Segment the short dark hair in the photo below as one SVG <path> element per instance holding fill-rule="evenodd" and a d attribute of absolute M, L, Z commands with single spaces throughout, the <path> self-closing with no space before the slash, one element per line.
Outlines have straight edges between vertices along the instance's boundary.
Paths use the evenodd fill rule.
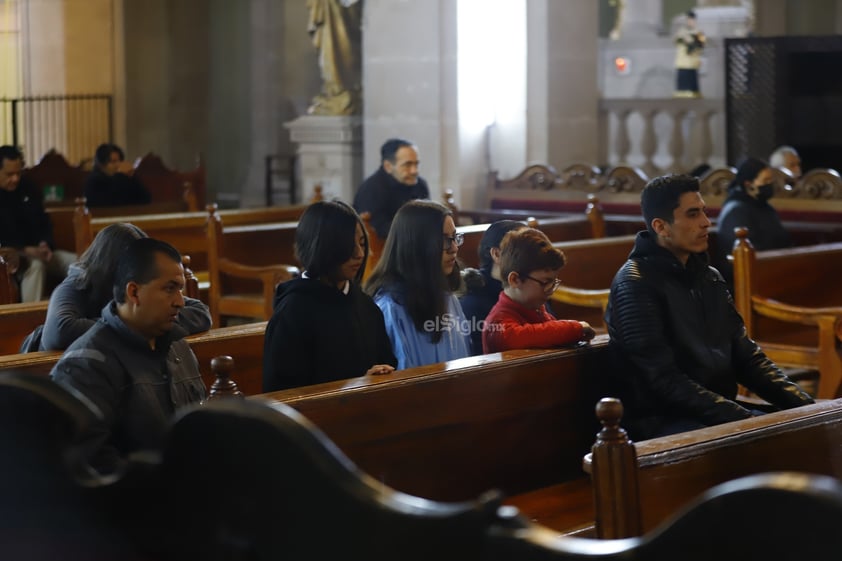
<path fill-rule="evenodd" d="M 493 248 L 499 248 L 503 239 L 509 231 L 527 227 L 524 223 L 512 220 L 500 220 L 489 225 L 482 237 L 480 243 L 478 250 L 480 269 L 490 269 L 493 265 L 493 260 L 489 251 Z"/>
<path fill-rule="evenodd" d="M 299 220 L 295 236 L 295 254 L 301 264 L 312 279 L 335 273 L 336 269 L 352 257 L 356 242 L 355 229 L 358 224 L 365 238 L 363 264 L 357 274 L 356 282 L 361 281 L 369 251 L 369 243 L 365 228 L 359 216 L 352 207 L 340 200 L 314 202 L 304 212 Z"/>
<path fill-rule="evenodd" d="M 399 138 L 392 138 L 384 142 L 381 148 L 381 163 L 384 161 L 388 161 L 394 163 L 396 159 L 396 154 L 399 149 L 403 147 L 414 147 L 415 145 L 411 142 L 407 140 Z"/>
<path fill-rule="evenodd" d="M 22 160 L 23 158 L 22 152 L 15 147 L 10 145 L 4 145 L 0 147 L 0 166 L 2 166 L 4 160 L 9 160 L 13 161 L 18 160 Z"/>
<path fill-rule="evenodd" d="M 511 272 L 516 272 L 521 277 L 525 277 L 534 271 L 549 269 L 559 269 L 563 267 L 566 261 L 562 251 L 554 247 L 548 237 L 542 231 L 532 228 L 526 228 L 508 232 L 501 242 L 500 271 L 500 276 L 504 285 L 508 285 L 507 278 Z"/>
<path fill-rule="evenodd" d="M 147 237 L 134 240 L 128 244 L 125 250 L 119 257 L 114 277 L 113 296 L 117 303 L 125 303 L 125 287 L 130 282 L 135 282 L 139 284 L 145 284 L 156 278 L 160 273 L 156 265 L 156 254 L 162 253 L 177 263 L 182 264 L 181 255 L 174 247 L 167 243 L 157 239 Z"/>
<path fill-rule="evenodd" d="M 696 19 L 697 16 L 695 11 L 691 10 L 687 10 L 689 11 L 685 12 L 685 16 L 688 18 Z"/>
<path fill-rule="evenodd" d="M 121 161 L 125 160 L 125 156 L 123 150 L 115 144 L 109 143 L 103 143 L 97 147 L 94 158 L 96 165 L 103 166 L 110 162 L 111 153 L 117 152 Z"/>
<path fill-rule="evenodd" d="M 653 219 L 659 218 L 670 224 L 674 222 L 674 210 L 680 206 L 680 198 L 686 192 L 697 192 L 701 189 L 698 178 L 688 175 L 673 174 L 654 178 L 645 186 L 641 194 L 641 209 L 647 228 L 651 233 L 655 234 L 652 224 Z"/>

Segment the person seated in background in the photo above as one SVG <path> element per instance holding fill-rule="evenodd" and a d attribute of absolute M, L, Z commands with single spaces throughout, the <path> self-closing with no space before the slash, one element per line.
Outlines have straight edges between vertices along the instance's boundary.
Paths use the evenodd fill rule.
<path fill-rule="evenodd" d="M 207 395 L 195 355 L 175 323 L 185 303 L 182 293 L 185 281 L 181 255 L 170 244 L 151 238 L 133 240 L 119 257 L 113 283 L 113 298 L 103 310 L 101 319 L 69 346 L 52 370 L 51 377 L 58 383 L 85 397 L 102 414 L 97 423 L 90 425 L 80 437 L 80 445 L 91 467 L 101 473 L 118 472 L 128 455 L 137 451 L 159 448 L 173 415 L 180 407 L 200 403 Z"/>
<path fill-rule="evenodd" d="M 503 288 L 496 304 L 487 316 L 482 332 L 483 349 L 485 353 L 527 348 L 550 348 L 592 339 L 596 333 L 587 322 L 555 319 L 546 309 L 546 302 L 560 283 L 558 276 L 565 263 L 565 258 L 562 251 L 554 247 L 545 234 L 537 229 L 525 228 L 507 232 L 500 245 L 499 267 Z"/>
<path fill-rule="evenodd" d="M 724 202 L 718 218 L 717 233 L 718 252 L 721 257 L 717 262 L 724 277 L 729 284 L 733 286 L 733 265 L 726 257 L 731 254 L 736 237 L 734 230 L 739 227 L 749 228 L 748 238 L 757 251 L 783 248 L 792 246 L 790 234 L 785 228 L 776 210 L 768 202 L 774 193 L 773 172 L 769 165 L 759 159 L 750 157 L 740 163 L 737 173 L 728 188 L 728 194 Z"/>
<path fill-rule="evenodd" d="M 812 403 L 813 399 L 789 380 L 748 335 L 725 282 L 717 270 L 708 265 L 708 233 L 711 223 L 707 215 L 698 179 L 687 175 L 671 175 L 651 179 L 641 194 L 641 207 L 647 230 L 637 234 L 633 251 L 612 282 L 605 320 L 610 338 L 609 345 L 616 364 L 603 372 L 603 395 L 619 396 L 625 408 L 624 426 L 635 441 L 658 437 L 752 417 L 756 412 L 736 402 L 738 384 L 742 384 L 777 408 L 786 409 Z"/>
<path fill-rule="evenodd" d="M 15 276 L 20 285 L 21 302 L 34 302 L 44 299 L 46 282 L 48 276 L 60 281 L 66 276 L 69 267 L 77 258 L 76 253 L 54 248 L 52 221 L 44 210 L 42 195 L 36 186 L 20 178 L 23 167 L 23 154 L 13 146 L 0 146 L 0 247 L 16 249 L 20 264 Z"/>
<path fill-rule="evenodd" d="M 795 182 L 796 182 L 802 177 L 801 159 L 796 149 L 791 146 L 784 145 L 777 148 L 771 155 L 769 159 L 769 166 L 777 168 L 783 168 L 790 171 Z"/>
<path fill-rule="evenodd" d="M 370 212 L 370 224 L 381 241 L 387 238 L 392 221 L 399 208 L 408 201 L 418 199 L 428 199 L 430 195 L 427 183 L 419 174 L 420 165 L 417 146 L 407 140 L 394 138 L 386 141 L 381 147 L 381 166 L 361 184 L 355 197 L 353 205 L 358 213 Z"/>
<path fill-rule="evenodd" d="M 141 229 L 129 223 L 116 223 L 108 226 L 99 232 L 77 263 L 71 265 L 68 276 L 53 292 L 48 307 L 46 319 L 39 343 L 28 338 L 24 343 L 28 350 L 63 350 L 93 326 L 101 316 L 103 309 L 113 297 L 114 276 L 119 257 L 134 240 L 148 237 Z M 184 306 L 180 308 L 172 329 L 179 337 L 209 330 L 211 326 L 211 318 L 208 307 L 201 301 L 185 297 Z"/>
<path fill-rule="evenodd" d="M 385 244 L 383 255 L 366 283 L 366 289 L 383 312 L 387 331 L 400 369 L 457 359 L 469 356 L 469 327 L 454 291 L 460 286 L 460 274 L 456 259 L 458 248 L 463 242 L 462 234 L 457 233 L 451 211 L 439 203 L 427 200 L 409 201 L 397 212 Z"/>
<path fill-rule="evenodd" d="M 462 271 L 462 275 L 466 291 L 459 299 L 466 318 L 472 326 L 471 339 L 471 351 L 473 355 L 483 354 L 482 341 L 482 331 L 481 326 L 491 310 L 497 303 L 500 294 L 503 289 L 500 274 L 500 244 L 503 238 L 509 231 L 526 228 L 522 222 L 510 220 L 502 220 L 490 224 L 483 235 L 478 250 L 480 269 L 468 268 Z"/>
<path fill-rule="evenodd" d="M 382 313 L 370 296 L 361 290 L 360 284 L 368 253 L 368 241 L 361 219 L 351 207 L 339 201 L 312 203 L 299 219 L 295 237 L 295 253 L 304 270 L 302 277 L 278 285 L 275 293 L 273 314 L 266 327 L 263 360 L 263 391 L 267 392 L 371 374 L 386 374 L 392 372 L 397 363 L 386 330 Z"/>
<path fill-rule="evenodd" d="M 84 193 L 87 207 L 124 206 L 150 204 L 151 196 L 148 190 L 133 176 L 135 170 L 130 163 L 125 161 L 123 150 L 115 144 L 103 143 L 96 149 L 94 159 L 94 169 L 88 177 L 85 184 Z"/>

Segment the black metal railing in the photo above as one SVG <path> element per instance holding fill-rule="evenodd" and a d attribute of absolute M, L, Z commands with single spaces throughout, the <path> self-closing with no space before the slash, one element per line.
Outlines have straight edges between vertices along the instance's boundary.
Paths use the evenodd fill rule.
<path fill-rule="evenodd" d="M 0 144 L 9 144 L 20 147 L 31 163 L 51 149 L 58 151 L 72 164 L 92 157 L 96 146 L 113 138 L 113 96 L 106 94 L 79 94 L 75 95 L 56 95 L 13 98 L 0 98 Z"/>

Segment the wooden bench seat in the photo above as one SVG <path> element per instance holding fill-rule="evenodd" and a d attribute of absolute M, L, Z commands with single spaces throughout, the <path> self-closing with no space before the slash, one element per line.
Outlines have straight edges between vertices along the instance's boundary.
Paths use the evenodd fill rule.
<path fill-rule="evenodd" d="M 506 498 L 504 504 L 516 507 L 522 516 L 532 522 L 564 534 L 582 537 L 595 537 L 594 525 L 595 515 L 593 490 L 590 478 L 585 476 L 580 478 Z"/>

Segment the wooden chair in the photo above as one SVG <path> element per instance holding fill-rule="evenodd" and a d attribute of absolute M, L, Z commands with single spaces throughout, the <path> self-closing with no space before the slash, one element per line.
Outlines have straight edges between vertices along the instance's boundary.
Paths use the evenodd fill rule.
<path fill-rule="evenodd" d="M 211 210 L 207 228 L 208 251 L 209 305 L 214 326 L 222 326 L 222 316 L 233 316 L 268 320 L 272 317 L 275 287 L 280 283 L 298 276 L 300 272 L 296 266 L 284 263 L 276 256 L 285 255 L 288 263 L 292 248 L 296 223 L 261 224 L 248 226 L 236 226 L 229 229 L 227 233 L 220 215 Z M 235 230 L 239 241 L 233 241 Z M 274 232 L 280 241 L 271 238 Z M 281 248 L 288 245 L 286 252 Z"/>

